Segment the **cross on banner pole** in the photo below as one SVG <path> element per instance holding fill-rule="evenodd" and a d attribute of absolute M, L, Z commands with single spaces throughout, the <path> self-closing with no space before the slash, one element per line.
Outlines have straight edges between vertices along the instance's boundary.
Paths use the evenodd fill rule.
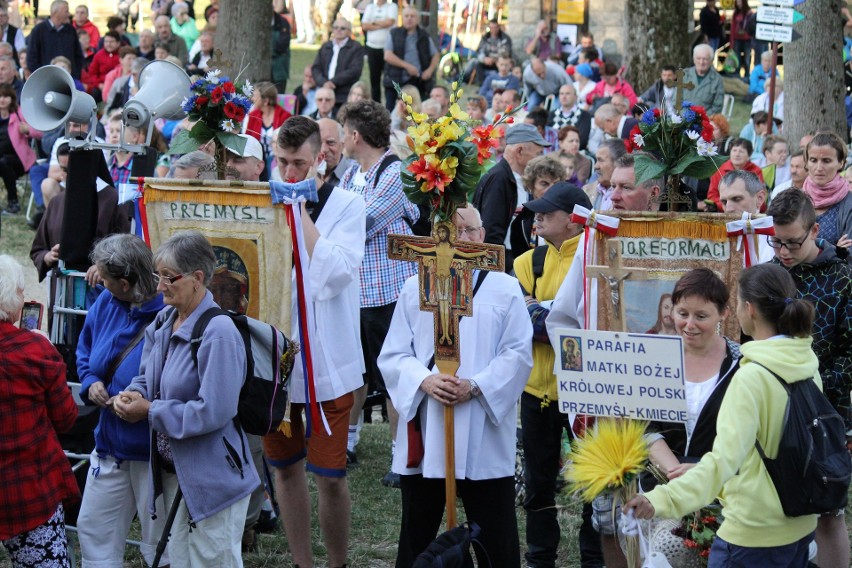
<path fill-rule="evenodd" d="M 692 90 L 696 87 L 692 82 L 686 83 L 683 82 L 684 72 L 682 68 L 679 68 L 676 72 L 676 76 L 675 80 L 670 80 L 665 83 L 667 87 L 676 89 L 676 103 L 675 112 L 679 112 L 682 107 L 683 99 L 683 89 Z"/>
<path fill-rule="evenodd" d="M 505 266 L 505 248 L 498 245 L 460 241 L 456 240 L 456 228 L 451 222 L 444 221 L 433 224 L 432 237 L 399 235 L 388 235 L 388 258 L 418 262 L 420 310 L 432 312 L 438 316 L 434 318 L 435 361 L 440 372 L 455 376 L 460 364 L 459 331 L 459 317 L 472 315 L 472 270 L 503 271 Z M 445 441 L 445 457 L 446 511 L 448 529 L 457 526 L 455 473 L 454 425 L 454 411 L 452 406 L 444 406 Z"/>
<path fill-rule="evenodd" d="M 624 304 L 624 283 L 628 278 L 632 281 L 645 280 L 649 278 L 647 269 L 632 267 L 624 267 L 622 263 L 621 242 L 617 239 L 610 239 L 607 243 L 606 259 L 609 265 L 587 265 L 586 270 L 589 278 L 601 278 L 609 287 L 613 313 L 613 321 L 619 328 L 610 331 L 627 331 Z"/>

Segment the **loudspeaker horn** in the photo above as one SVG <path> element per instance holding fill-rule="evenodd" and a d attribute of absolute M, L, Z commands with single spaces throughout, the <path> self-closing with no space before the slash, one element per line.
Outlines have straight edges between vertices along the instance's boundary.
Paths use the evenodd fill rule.
<path fill-rule="evenodd" d="M 44 132 L 52 130 L 70 121 L 87 124 L 96 112 L 96 105 L 94 99 L 86 93 L 75 88 L 74 80 L 68 72 L 57 66 L 50 65 L 38 68 L 24 84 L 21 96 L 21 107 L 25 120 L 34 128 Z"/>
<path fill-rule="evenodd" d="M 140 74 L 139 81 L 140 88 L 136 95 L 125 104 L 122 116 L 125 125 L 142 129 L 151 119 L 164 118 L 168 119 L 181 118 L 185 115 L 180 105 L 184 98 L 189 95 L 191 82 L 189 77 L 183 69 L 173 63 L 163 60 L 156 60 L 146 65 Z"/>

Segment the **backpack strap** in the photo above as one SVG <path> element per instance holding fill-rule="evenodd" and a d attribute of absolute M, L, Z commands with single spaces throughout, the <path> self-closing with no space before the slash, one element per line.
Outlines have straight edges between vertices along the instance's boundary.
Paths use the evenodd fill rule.
<path fill-rule="evenodd" d="M 228 315 L 228 312 L 218 307 L 211 307 L 201 314 L 199 318 L 196 322 L 193 328 L 190 340 L 190 345 L 193 362 L 196 368 L 198 368 L 198 353 L 202 339 L 203 334 L 210 321 L 215 317 L 219 315 Z"/>
<path fill-rule="evenodd" d="M 190 347 L 194 365 L 198 370 L 198 353 L 202 340 L 203 334 L 212 319 L 220 315 L 225 315 L 230 317 L 234 314 L 218 307 L 210 307 L 199 318 L 194 325 L 190 340 Z M 245 346 L 247 350 L 246 355 L 247 372 L 244 381 L 253 374 L 253 359 L 250 352 L 250 338 L 247 337 L 248 329 L 234 323 L 243 340 Z M 243 460 L 247 465 L 248 457 L 246 447 L 245 438 L 240 434 Z M 233 417 L 233 422 L 238 432 L 243 432 L 238 414 Z"/>
<path fill-rule="evenodd" d="M 373 187 L 377 185 L 381 176 L 387 168 L 392 164 L 396 162 L 401 161 L 399 157 L 392 153 L 383 158 L 377 170 L 376 174 L 374 178 Z"/>
<path fill-rule="evenodd" d="M 548 246 L 547 244 L 538 246 L 533 250 L 532 259 L 532 263 L 533 281 L 532 290 L 530 294 L 535 299 L 535 294 L 537 279 L 543 275 Z"/>
<path fill-rule="evenodd" d="M 789 410 L 789 398 L 791 394 L 791 386 L 780 376 L 764 365 L 756 361 L 751 361 L 764 369 L 777 379 L 779 383 L 783 386 L 788 397 L 788 409 L 785 413 L 785 424 L 786 422 L 786 416 Z M 755 440 L 755 447 L 764 463 L 768 460 L 762 447 L 758 440 Z M 812 377 L 806 380 L 811 380 L 814 378 Z"/>

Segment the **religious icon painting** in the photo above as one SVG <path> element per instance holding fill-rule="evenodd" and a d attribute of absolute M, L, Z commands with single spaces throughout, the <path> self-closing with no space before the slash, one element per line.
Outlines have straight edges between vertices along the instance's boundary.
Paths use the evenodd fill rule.
<path fill-rule="evenodd" d="M 620 217 L 617 233 L 613 238 L 598 230 L 595 240 L 587 246 L 586 276 L 587 280 L 586 295 L 595 299 L 587 304 L 591 312 L 589 319 L 592 329 L 666 335 L 673 335 L 671 292 L 677 280 L 690 269 L 706 267 L 714 271 L 727 286 L 730 293 L 730 316 L 724 320 L 722 332 L 731 337 L 739 337 L 739 326 L 734 314 L 737 280 L 744 263 L 743 251 L 737 247 L 737 238 L 728 235 L 726 222 L 736 219 L 733 215 L 674 213 L 607 212 L 607 216 Z"/>
<path fill-rule="evenodd" d="M 178 231 L 195 230 L 203 234 L 213 246 L 216 257 L 216 268 L 210 284 L 210 289 L 217 303 L 223 308 L 264 321 L 280 329 L 290 330 L 290 311 L 292 260 L 292 243 L 283 207 L 273 206 L 267 185 L 211 180 L 146 179 L 144 195 L 151 245 L 153 249 Z"/>
<path fill-rule="evenodd" d="M 583 367 L 582 346 L 581 338 L 576 336 L 561 336 L 561 343 L 562 347 L 561 354 L 561 366 L 563 371 L 582 371 Z"/>

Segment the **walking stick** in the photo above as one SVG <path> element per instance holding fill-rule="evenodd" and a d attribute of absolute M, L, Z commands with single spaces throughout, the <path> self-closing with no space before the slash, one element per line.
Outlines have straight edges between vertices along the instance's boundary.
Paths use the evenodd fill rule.
<path fill-rule="evenodd" d="M 170 532 L 173 525 L 180 502 L 182 498 L 182 489 L 178 486 L 173 503 L 172 504 L 160 539 L 157 546 L 152 568 L 158 568 L 160 560 L 166 548 L 170 536 Z"/>

